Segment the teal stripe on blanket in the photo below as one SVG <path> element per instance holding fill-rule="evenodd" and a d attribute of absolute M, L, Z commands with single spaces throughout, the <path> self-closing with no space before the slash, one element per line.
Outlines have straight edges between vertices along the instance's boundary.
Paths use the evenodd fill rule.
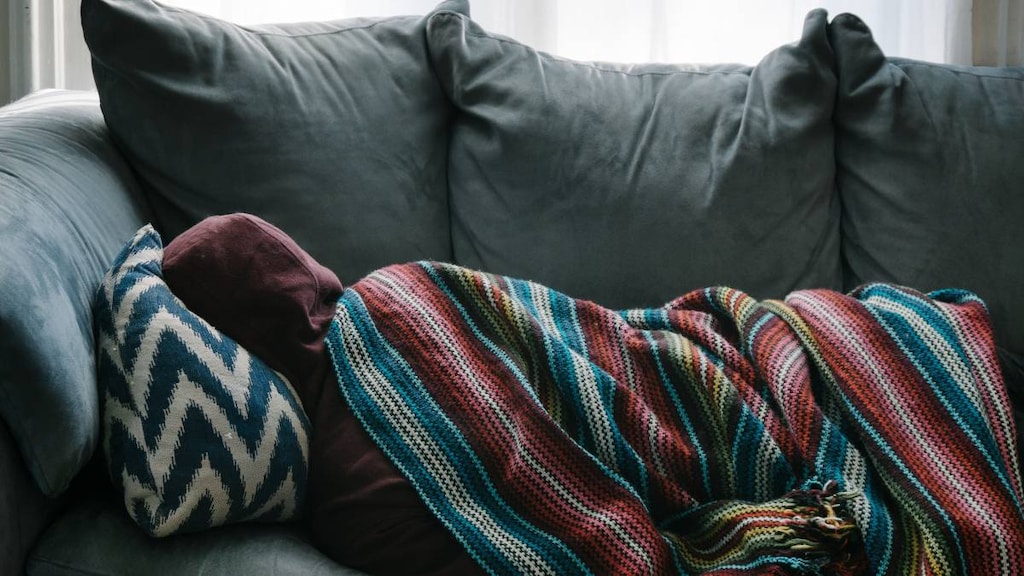
<path fill-rule="evenodd" d="M 360 360 L 364 371 L 361 380 L 356 378 L 352 361 L 336 360 L 340 388 L 350 405 L 368 408 L 357 413 L 371 435 L 414 486 L 434 512 L 466 546 L 468 551 L 481 562 L 522 563 L 524 556 L 534 558 L 526 563 L 540 574 L 590 573 L 558 540 L 543 534 L 517 516 L 501 498 L 483 470 L 483 465 L 474 455 L 466 440 L 422 387 L 415 374 L 398 352 L 383 339 L 358 295 L 346 292 L 339 303 L 339 316 L 344 308 L 351 322 L 343 324 L 357 329 L 354 338 L 345 338 L 338 321 L 331 325 L 327 342 L 334 358 Z M 366 361 L 372 362 L 375 369 L 422 424 L 433 432 L 428 436 L 414 426 L 402 430 L 386 417 L 393 409 L 380 399 L 387 391 L 365 386 L 345 386 L 345 382 L 365 381 Z M 453 508 L 448 497 L 452 483 L 470 487 L 469 497 L 486 502 L 491 513 L 490 523 L 504 538 L 489 534 L 479 518 L 466 518 Z M 346 342 L 354 346 L 364 345 L 369 355 L 343 354 Z M 501 539 L 530 553 L 512 554 L 495 543 Z M 535 547 L 538 537 L 547 546 Z M 418 452 L 416 442 L 423 442 Z"/>
<path fill-rule="evenodd" d="M 610 311 L 538 285 L 428 261 L 386 268 L 347 288 L 329 338 L 342 392 L 375 440 L 411 480 L 428 505 L 489 573 L 754 573 L 899 574 L 923 570 L 939 573 L 1002 573 L 1024 562 L 1024 512 L 1021 507 L 1021 482 L 1005 390 L 1001 389 L 987 315 L 977 299 L 956 292 L 931 298 L 901 287 L 871 286 L 847 295 L 821 290 L 796 292 L 783 301 L 760 302 L 727 287 L 690 292 L 660 309 Z"/>

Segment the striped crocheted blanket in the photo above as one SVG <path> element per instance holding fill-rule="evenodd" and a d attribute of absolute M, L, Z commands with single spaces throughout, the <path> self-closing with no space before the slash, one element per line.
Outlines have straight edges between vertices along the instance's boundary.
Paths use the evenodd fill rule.
<path fill-rule="evenodd" d="M 985 306 L 976 296 L 959 290 L 923 294 L 889 285 L 869 285 L 847 296 L 829 291 L 800 291 L 781 301 L 758 301 L 732 288 L 694 291 L 659 308 L 612 311 L 532 283 L 441 264 L 423 262 L 384 268 L 344 291 L 328 340 L 342 393 L 373 438 L 409 479 L 429 507 L 488 572 L 495 574 L 1012 574 L 1024 567 L 1024 513 L 1011 414 L 997 364 Z"/>

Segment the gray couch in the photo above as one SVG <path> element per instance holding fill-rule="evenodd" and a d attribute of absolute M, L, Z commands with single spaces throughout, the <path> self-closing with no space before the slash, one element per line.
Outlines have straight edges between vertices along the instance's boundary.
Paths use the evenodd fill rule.
<path fill-rule="evenodd" d="M 954 67 L 885 57 L 858 17 L 811 12 L 801 38 L 768 54 L 757 66 L 581 63 L 553 57 L 485 31 L 470 19 L 467 2 L 447 1 L 428 16 L 243 28 L 144 1 L 84 0 L 83 19 L 99 93 L 41 92 L 0 109 L 0 574 L 346 574 L 310 545 L 301 525 L 233 525 L 198 534 L 151 540 L 132 524 L 103 474 L 90 302 L 100 279 L 121 246 L 144 223 L 153 222 L 168 239 L 208 214 L 249 211 L 282 227 L 346 283 L 389 263 L 431 258 L 529 279 L 611 307 L 655 306 L 698 286 L 730 285 L 766 299 L 808 286 L 847 290 L 870 280 L 894 282 L 926 290 L 950 286 L 974 290 L 988 303 L 1000 347 L 1024 355 L 1024 69 Z"/>

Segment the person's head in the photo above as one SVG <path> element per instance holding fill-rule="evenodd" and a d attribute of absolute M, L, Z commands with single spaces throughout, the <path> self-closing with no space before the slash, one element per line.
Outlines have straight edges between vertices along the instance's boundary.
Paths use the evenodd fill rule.
<path fill-rule="evenodd" d="M 163 267 L 165 280 L 173 292 L 187 307 L 288 378 L 295 385 L 308 377 L 316 356 L 325 353 L 323 341 L 343 286 L 334 273 L 321 265 L 284 232 L 270 223 L 249 214 L 232 214 L 206 218 L 177 237 L 165 247 Z"/>

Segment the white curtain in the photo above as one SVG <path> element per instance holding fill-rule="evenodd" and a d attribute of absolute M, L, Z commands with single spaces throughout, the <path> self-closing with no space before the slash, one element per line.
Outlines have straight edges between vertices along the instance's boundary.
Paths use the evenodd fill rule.
<path fill-rule="evenodd" d="M 973 59 L 975 64 L 991 66 L 1024 65 L 1024 0 L 973 0 Z"/>
<path fill-rule="evenodd" d="M 732 62 L 754 64 L 770 50 L 799 38 L 805 14 L 815 7 L 826 8 L 832 17 L 846 11 L 857 15 L 867 23 L 886 55 L 955 64 L 1024 66 L 1024 0 L 640 0 L 626 3 L 619 0 L 473 0 L 473 17 L 491 31 L 508 35 L 540 49 L 572 58 L 619 61 Z M 433 2 L 422 2 L 425 10 Z"/>
<path fill-rule="evenodd" d="M 80 22 L 80 0 L 0 0 L 0 7 L 5 17 L 0 22 L 5 22 L 7 42 L 0 53 L 8 54 L 4 77 L 0 79 L 0 95 L 6 96 L 0 103 L 16 99 L 35 90 L 46 88 L 92 89 L 93 84 L 88 51 L 85 45 Z"/>
<path fill-rule="evenodd" d="M 831 15 L 850 11 L 864 19 L 887 54 L 940 62 L 969 64 L 971 60 L 971 0 L 717 0 L 472 0 L 472 17 L 492 32 L 505 34 L 544 51 L 582 60 L 707 62 L 735 62 L 754 64 L 771 49 L 799 38 L 805 13 L 818 6 L 828 9 Z M 365 15 L 422 14 L 436 6 L 436 0 L 291 0 L 165 0 L 169 3 L 247 24 L 292 21 Z"/>
<path fill-rule="evenodd" d="M 1024 65 L 1024 0 L 631 0 L 471 0 L 473 17 L 488 30 L 510 36 L 539 49 L 574 59 L 638 62 L 734 62 L 755 64 L 771 49 L 799 38 L 805 14 L 814 7 L 826 8 L 832 16 L 845 12 L 855 13 L 867 23 L 886 55 L 957 64 Z M 0 62 L 0 103 L 38 89 L 50 87 L 84 89 L 93 87 L 88 54 L 81 36 L 78 0 L 0 0 L 1 41 L 10 47 L 6 68 Z M 164 4 L 180 6 L 244 24 L 427 13 L 439 0 L 165 0 Z"/>
<path fill-rule="evenodd" d="M 645 0 L 626 3 L 616 0 L 558 0 L 549 3 L 544 16 L 549 31 L 538 41 L 528 42 L 535 47 L 572 58 L 620 61 L 729 62 L 755 64 L 771 49 L 799 38 L 806 13 L 817 6 L 827 9 L 832 16 L 845 12 L 857 13 L 870 27 L 886 54 L 940 62 L 968 64 L 971 60 L 970 0 L 758 0 Z M 528 18 L 516 18 L 518 1 L 509 16 L 489 22 L 490 11 L 475 16 L 486 28 L 521 39 L 535 26 Z M 512 4 L 498 0 L 491 0 L 480 4 Z"/>

